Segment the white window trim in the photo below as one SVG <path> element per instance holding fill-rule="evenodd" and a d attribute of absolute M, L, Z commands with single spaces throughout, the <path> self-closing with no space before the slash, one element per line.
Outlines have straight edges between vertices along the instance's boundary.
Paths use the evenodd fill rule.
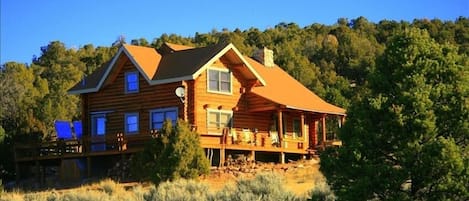
<path fill-rule="evenodd" d="M 155 128 L 152 128 L 153 121 L 153 117 L 152 113 L 157 112 L 159 112 L 174 111 L 175 109 L 177 116 L 176 122 L 178 118 L 179 120 L 179 114 L 178 107 L 164 107 L 166 108 L 162 108 L 154 109 L 149 111 L 149 129 L 151 130 Z M 166 120 L 165 118 L 164 122 Z M 174 124 L 173 126 L 175 126 Z"/>
<path fill-rule="evenodd" d="M 209 122 L 209 117 L 211 112 L 222 113 L 226 113 L 231 115 L 230 122 L 231 127 L 233 127 L 233 111 L 229 110 L 224 110 L 210 109 L 206 109 L 207 112 L 206 117 L 206 123 L 207 133 L 210 135 L 222 135 L 222 134 L 221 130 L 218 134 L 218 131 L 217 133 L 210 131 Z"/>
<path fill-rule="evenodd" d="M 139 75 L 138 71 L 128 71 L 130 72 L 125 72 L 124 80 L 125 84 L 124 82 L 125 93 L 127 94 L 138 93 L 139 91 L 140 86 L 139 85 Z M 128 88 L 127 76 L 132 74 L 136 74 L 137 78 L 137 90 L 133 91 L 129 91 Z"/>
<path fill-rule="evenodd" d="M 125 134 L 135 134 L 139 133 L 140 129 L 140 124 L 139 126 L 140 122 L 139 113 L 137 112 L 133 112 L 131 113 L 125 113 L 124 116 L 124 128 Z M 128 128 L 127 119 L 129 116 L 136 116 L 137 118 L 137 131 L 132 132 L 128 132 Z"/>
<path fill-rule="evenodd" d="M 208 67 L 206 71 L 207 79 L 207 91 L 211 93 L 221 94 L 228 95 L 232 95 L 233 93 L 233 77 L 232 72 L 228 69 L 213 67 Z M 214 70 L 222 72 L 228 72 L 230 75 L 230 91 L 228 92 L 218 91 L 210 90 L 210 70 Z"/>

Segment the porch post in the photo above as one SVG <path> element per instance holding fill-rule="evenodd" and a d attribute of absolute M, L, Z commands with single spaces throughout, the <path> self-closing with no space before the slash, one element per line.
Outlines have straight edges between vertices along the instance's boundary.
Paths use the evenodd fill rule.
<path fill-rule="evenodd" d="M 343 115 L 341 115 L 340 118 L 340 122 L 343 127 L 344 122 L 345 124 L 345 118 L 347 118 Z"/>
<path fill-rule="evenodd" d="M 300 122 L 301 128 L 300 130 L 302 138 L 303 136 L 302 149 L 306 149 L 307 148 L 306 146 L 308 138 L 307 137 L 308 135 L 306 134 L 305 127 L 305 117 L 304 113 L 301 113 L 300 116 Z"/>
<path fill-rule="evenodd" d="M 280 147 L 283 147 L 282 142 L 283 144 L 283 135 L 284 137 L 283 128 L 283 115 L 282 110 L 278 110 L 278 134 Z"/>
<path fill-rule="evenodd" d="M 318 125 L 316 124 L 318 124 L 317 120 L 313 118 L 310 123 L 309 136 L 310 137 L 309 142 L 309 148 L 313 148 L 314 149 L 318 143 L 318 135 L 317 131 Z"/>
<path fill-rule="evenodd" d="M 81 111 L 82 131 L 82 135 L 81 139 L 82 147 L 82 153 L 86 153 L 90 151 L 91 149 L 91 144 L 89 140 L 91 139 L 91 131 L 89 127 L 90 119 L 89 121 L 90 116 L 88 112 L 88 95 L 86 94 L 82 94 L 80 95 L 81 103 Z"/>
<path fill-rule="evenodd" d="M 325 145 L 327 139 L 325 138 L 327 138 L 326 133 L 327 129 L 326 128 L 326 115 L 323 115 L 321 119 L 322 121 L 322 145 L 324 149 L 325 147 L 326 143 Z"/>
<path fill-rule="evenodd" d="M 186 81 L 182 81 L 182 87 L 183 85 L 185 92 L 184 90 L 184 94 L 186 94 L 186 96 L 181 100 L 183 100 L 182 105 L 183 103 L 183 120 L 187 122 L 188 122 L 188 114 L 187 116 L 188 110 L 188 104 L 189 100 L 188 100 L 189 98 L 187 97 L 188 91 L 188 85 Z"/>

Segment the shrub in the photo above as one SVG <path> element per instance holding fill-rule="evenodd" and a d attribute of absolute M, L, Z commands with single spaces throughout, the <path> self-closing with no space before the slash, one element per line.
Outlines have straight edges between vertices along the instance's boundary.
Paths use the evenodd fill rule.
<path fill-rule="evenodd" d="M 336 197 L 329 187 L 325 181 L 323 181 L 315 184 L 312 190 L 309 192 L 310 198 L 306 199 L 309 201 L 335 201 L 336 199 Z"/>
<path fill-rule="evenodd" d="M 221 191 L 217 192 L 213 200 L 231 200 L 235 201 L 240 200 L 263 200 L 267 201 L 282 200 L 300 200 L 300 198 L 296 197 L 292 192 L 285 190 L 283 183 L 283 177 L 275 173 L 263 173 L 258 175 L 253 179 L 241 179 L 237 181 L 235 186 L 225 186 Z"/>
<path fill-rule="evenodd" d="M 123 191 L 122 187 L 117 184 L 117 183 L 110 179 L 106 179 L 98 183 L 99 188 L 110 196 L 119 191 Z"/>
<path fill-rule="evenodd" d="M 193 180 L 180 179 L 170 182 L 164 182 L 160 184 L 157 188 L 153 186 L 145 196 L 145 200 L 164 201 L 176 201 L 180 200 L 193 201 L 205 201 L 209 199 L 211 195 L 209 193 L 209 186 L 206 184 L 197 182 Z"/>
<path fill-rule="evenodd" d="M 145 146 L 144 151 L 136 155 L 132 162 L 132 174 L 141 179 L 150 179 L 153 183 L 158 184 L 165 181 L 178 179 L 179 178 L 191 179 L 196 178 L 200 175 L 208 173 L 210 165 L 208 159 L 205 157 L 204 152 L 200 145 L 199 135 L 191 130 L 187 123 L 179 119 L 175 127 L 171 126 L 171 121 L 165 121 L 163 127 L 155 138 L 154 138 Z"/>
<path fill-rule="evenodd" d="M 25 200 L 23 196 L 23 193 L 16 191 L 12 191 L 14 192 L 8 192 L 2 193 L 2 195 L 0 197 L 0 201 L 21 201 Z"/>

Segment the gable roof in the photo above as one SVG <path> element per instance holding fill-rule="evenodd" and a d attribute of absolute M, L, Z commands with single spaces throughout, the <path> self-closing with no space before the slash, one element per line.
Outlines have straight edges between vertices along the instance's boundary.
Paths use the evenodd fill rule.
<path fill-rule="evenodd" d="M 78 83 L 67 92 L 70 94 L 76 94 L 96 92 L 100 89 L 111 71 L 116 65 L 118 58 L 123 54 L 127 56 L 148 82 L 151 85 L 162 84 L 186 80 L 192 80 L 196 78 L 210 66 L 215 61 L 225 55 L 230 55 L 230 59 L 238 63 L 244 63 L 248 70 L 250 78 L 257 79 L 261 84 L 265 85 L 265 81 L 245 60 L 242 54 L 230 43 L 220 43 L 215 45 L 198 48 L 188 48 L 185 46 L 177 46 L 170 44 L 165 47 L 183 49 L 179 51 L 164 52 L 166 54 L 160 54 L 153 48 L 129 45 L 123 45 L 108 65 L 97 71 L 93 72 L 89 77 L 85 78 L 83 82 L 88 84 L 85 85 Z"/>
<path fill-rule="evenodd" d="M 148 82 L 151 85 L 161 84 L 195 79 L 213 63 L 222 57 L 227 57 L 233 64 L 243 66 L 244 77 L 257 80 L 260 84 L 252 88 L 251 92 L 259 96 L 278 104 L 285 106 L 286 108 L 323 113 L 345 115 L 346 110 L 326 102 L 284 71 L 278 66 L 270 67 L 266 67 L 253 59 L 242 55 L 232 43 L 220 43 L 215 45 L 197 48 L 166 43 L 162 46 L 163 50 L 160 54 L 153 48 L 129 45 L 123 45 L 119 50 L 112 60 L 96 70 L 90 75 L 69 90 L 69 94 L 76 94 L 96 92 L 100 89 L 121 55 L 126 55 Z"/>
<path fill-rule="evenodd" d="M 278 104 L 286 106 L 286 108 L 323 113 L 345 115 L 346 111 L 345 109 L 341 108 L 327 102 L 322 99 L 284 71 L 279 66 L 267 67 L 263 65 L 251 58 L 245 56 L 245 58 L 266 81 L 267 85 L 263 86 L 253 87 L 250 91 L 255 94 Z"/>
<path fill-rule="evenodd" d="M 158 70 L 160 61 L 161 61 L 162 57 L 154 48 L 150 48 L 139 46 L 129 45 L 125 45 L 124 43 L 123 47 L 123 49 L 129 57 L 129 58 L 142 73 L 145 77 L 148 80 L 152 79 L 152 75 L 154 75 L 157 70 Z"/>

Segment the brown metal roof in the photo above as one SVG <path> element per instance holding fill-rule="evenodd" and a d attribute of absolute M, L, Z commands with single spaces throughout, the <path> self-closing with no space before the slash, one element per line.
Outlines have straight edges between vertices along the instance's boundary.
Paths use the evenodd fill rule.
<path fill-rule="evenodd" d="M 70 89 L 69 88 L 69 93 L 72 92 L 77 92 L 76 94 L 81 93 L 79 92 L 84 91 L 95 88 L 98 84 L 100 80 L 104 75 L 107 69 L 108 69 L 111 62 L 109 61 L 99 67 L 88 76 L 86 76 L 79 82 Z"/>
<path fill-rule="evenodd" d="M 163 56 L 156 72 L 152 78 L 154 80 L 162 80 L 180 77 L 185 77 L 193 75 L 195 73 L 204 65 L 224 48 L 228 45 L 224 43 L 220 43 L 220 44 L 198 48 L 186 49 L 166 54 Z"/>

